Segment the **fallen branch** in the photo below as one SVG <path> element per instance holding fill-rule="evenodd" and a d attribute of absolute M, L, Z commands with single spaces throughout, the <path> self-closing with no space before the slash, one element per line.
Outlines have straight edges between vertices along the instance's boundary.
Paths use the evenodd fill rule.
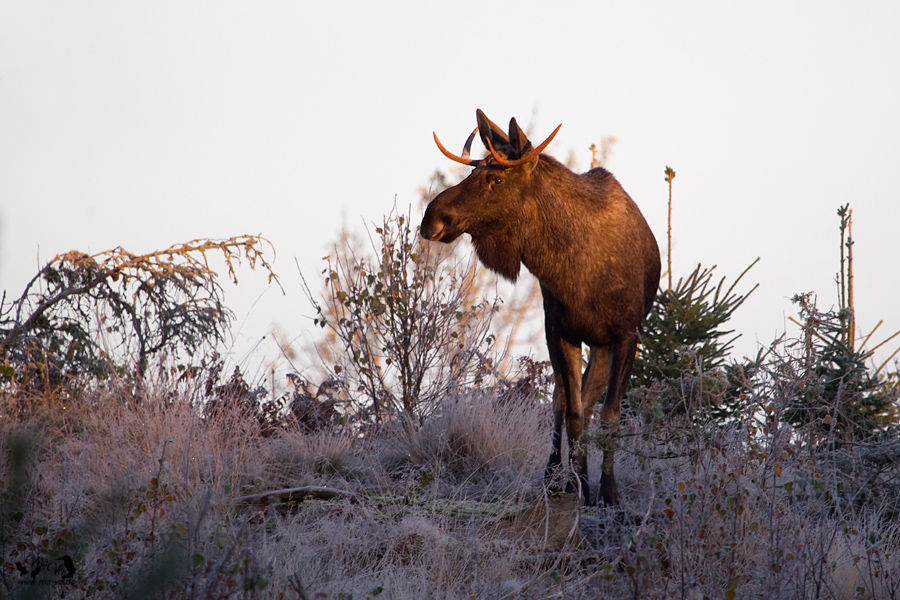
<path fill-rule="evenodd" d="M 353 502 L 359 502 L 360 497 L 351 491 L 321 486 L 303 486 L 299 487 L 276 490 L 235 498 L 234 503 L 241 506 L 264 504 L 269 504 L 272 498 L 281 503 L 300 503 L 307 499 L 330 500 L 337 498 L 348 498 Z"/>

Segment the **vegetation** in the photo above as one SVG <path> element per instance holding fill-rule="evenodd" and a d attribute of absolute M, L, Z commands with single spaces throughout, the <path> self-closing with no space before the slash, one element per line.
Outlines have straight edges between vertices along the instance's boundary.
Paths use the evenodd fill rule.
<path fill-rule="evenodd" d="M 325 266 L 323 292 L 306 287 L 324 336 L 313 359 L 323 362 L 316 382 L 292 372 L 287 393 L 274 397 L 210 351 L 230 318 L 204 255 L 212 250 L 271 269 L 258 252 L 261 238 L 195 242 L 139 257 L 118 250 L 89 257 L 74 253 L 51 260 L 16 302 L 3 305 L 0 426 L 0 596 L 14 598 L 544 598 L 900 598 L 900 445 L 896 372 L 869 364 L 873 350 L 853 329 L 850 211 L 842 206 L 842 257 L 836 310 L 820 311 L 812 295 L 797 295 L 799 333 L 776 340 L 751 360 L 731 361 L 728 320 L 749 294 L 735 291 L 746 272 L 729 285 L 701 267 L 663 291 L 646 330 L 618 442 L 620 507 L 581 507 L 576 496 L 549 496 L 542 484 L 550 432 L 550 368 L 530 358 L 505 360 L 494 316 L 496 301 L 484 299 L 477 269 L 420 243 L 409 216 L 393 211 L 373 233 L 368 249 L 352 240 L 341 241 Z M 600 452 L 593 452 L 589 472 L 599 473 Z"/>
<path fill-rule="evenodd" d="M 340 424 L 313 431 L 284 425 L 275 435 L 264 435 L 255 420 L 236 408 L 203 417 L 185 395 L 152 395 L 142 404 L 124 403 L 114 392 L 93 393 L 90 403 L 3 424 L 3 528 L 0 532 L 3 593 L 12 597 L 221 598 L 366 598 L 379 590 L 383 597 L 637 597 L 896 598 L 900 592 L 896 498 L 900 488 L 899 448 L 870 441 L 825 452 L 803 442 L 808 425 L 796 429 L 780 420 L 785 408 L 767 387 L 758 387 L 750 400 L 755 417 L 740 427 L 697 423 L 684 415 L 654 416 L 651 410 L 624 419 L 619 470 L 623 504 L 617 509 L 579 508 L 574 498 L 546 498 L 540 484 L 547 448 L 548 410 L 530 395 L 471 390 L 449 398 L 414 431 L 387 425 L 362 437 Z M 286 502 L 247 504 L 247 496 L 304 485 L 349 492 L 325 501 L 312 494 Z M 67 579 L 64 556 L 72 557 L 76 571 Z"/>
<path fill-rule="evenodd" d="M 473 281 L 474 265 L 456 260 L 423 241 L 407 215 L 399 215 L 395 209 L 375 231 L 379 243 L 372 250 L 376 258 L 372 260 L 345 248 L 336 248 L 324 272 L 326 289 L 324 303 L 320 303 L 304 280 L 304 289 L 317 314 L 314 324 L 329 330 L 331 342 L 339 344 L 341 349 L 321 349 L 335 362 L 327 368 L 329 379 L 339 384 L 346 397 L 355 399 L 346 412 L 359 421 L 382 422 L 400 417 L 412 424 L 420 424 L 423 418 L 434 411 L 440 399 L 458 390 L 478 385 L 492 368 L 487 356 L 494 341 L 489 327 L 498 302 L 475 298 Z"/>
<path fill-rule="evenodd" d="M 40 389 L 50 392 L 69 382 L 107 379 L 112 376 L 132 377 L 139 386 L 152 358 L 164 351 L 175 357 L 186 357 L 223 340 L 232 316 L 223 303 L 216 273 L 209 266 L 208 253 L 221 253 L 236 284 L 235 263 L 245 258 L 253 269 L 258 264 L 269 272 L 270 280 L 278 281 L 260 248 L 269 242 L 259 236 L 241 236 L 225 240 L 196 240 L 140 256 L 119 248 L 90 256 L 76 250 L 53 258 L 30 282 L 17 300 L 7 303 L 6 292 L 0 302 L 0 357 L 4 361 L 0 374 L 18 390 Z"/>

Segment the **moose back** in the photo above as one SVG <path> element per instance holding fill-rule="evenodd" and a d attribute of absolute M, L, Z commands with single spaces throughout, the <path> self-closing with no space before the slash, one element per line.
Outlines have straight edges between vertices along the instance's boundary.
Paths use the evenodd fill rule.
<path fill-rule="evenodd" d="M 552 482 L 561 465 L 562 428 L 566 429 L 571 467 L 576 477 L 568 480 L 565 491 L 582 493 L 586 502 L 590 502 L 585 434 L 596 402 L 607 392 L 599 416 L 604 424 L 620 419 L 621 403 L 636 353 L 639 329 L 656 295 L 661 267 L 658 245 L 640 210 L 613 176 L 602 167 L 580 174 L 574 173 L 552 157 L 541 154 L 559 130 L 559 126 L 544 142 L 535 148 L 513 118 L 506 133 L 477 110 L 477 132 L 489 153 L 482 159 L 470 158 L 471 145 L 476 132 L 471 133 L 460 156 L 450 153 L 434 135 L 438 147 L 448 158 L 475 168 L 464 181 L 438 195 L 427 207 L 420 230 L 425 239 L 447 243 L 468 232 L 481 263 L 506 278 L 515 281 L 523 264 L 539 280 L 544 303 L 546 340 L 555 380 L 553 401 L 554 423 L 551 453 L 545 475 Z M 618 496 L 613 470 L 614 446 L 609 436 L 605 445 L 598 497 L 607 504 L 617 504 Z M 589 364 L 582 375 L 582 343 L 590 347 Z"/>

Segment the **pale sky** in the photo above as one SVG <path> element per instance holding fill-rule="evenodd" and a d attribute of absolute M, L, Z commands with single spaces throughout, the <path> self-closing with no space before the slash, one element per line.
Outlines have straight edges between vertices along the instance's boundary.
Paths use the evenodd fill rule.
<path fill-rule="evenodd" d="M 563 127 L 547 152 L 564 160 L 573 151 L 584 168 L 590 160 L 589 146 L 612 134 L 619 140 L 607 165 L 638 204 L 665 250 L 666 200 L 665 165 L 675 168 L 674 275 L 687 275 L 699 261 L 733 278 L 758 256 L 762 259 L 745 281 L 761 285 L 731 323 L 743 336 L 737 350 L 746 354 L 777 336 L 795 312 L 788 299 L 798 292 L 816 291 L 823 309 L 835 304 L 838 263 L 838 205 L 852 203 L 858 330 L 865 333 L 884 318 L 878 339 L 900 329 L 898 270 L 900 206 L 900 2 L 444 2 L 59 2 L 2 0 L 0 4 L 0 286 L 15 298 L 38 267 L 58 253 L 74 249 L 93 253 L 119 246 L 145 253 L 194 238 L 262 234 L 274 243 L 285 295 L 245 269 L 238 288 L 224 281 L 227 302 L 238 315 L 238 347 L 246 347 L 276 325 L 289 339 L 308 334 L 313 312 L 300 292 L 294 258 L 312 283 L 343 221 L 355 227 L 381 219 L 395 201 L 408 207 L 435 168 L 450 166 L 433 144 L 432 130 L 456 150 L 475 125 L 476 107 L 502 125 L 514 115 L 542 140 L 559 122 Z"/>

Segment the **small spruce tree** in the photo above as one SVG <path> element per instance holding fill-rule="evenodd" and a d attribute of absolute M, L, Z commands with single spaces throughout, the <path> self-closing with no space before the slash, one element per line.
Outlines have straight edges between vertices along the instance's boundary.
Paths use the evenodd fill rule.
<path fill-rule="evenodd" d="M 671 253 L 671 217 L 673 169 L 666 167 L 665 179 L 669 185 L 669 216 L 667 270 L 669 288 L 659 291 L 655 302 L 643 325 L 639 351 L 634 364 L 631 383 L 634 388 L 655 386 L 662 396 L 671 396 L 672 403 L 664 402 L 663 410 L 673 410 L 684 394 L 685 378 L 718 370 L 722 374 L 720 385 L 708 387 L 708 391 L 717 387 L 717 394 L 705 394 L 704 408 L 709 416 L 722 419 L 735 415 L 740 409 L 739 371 L 735 365 L 726 365 L 726 360 L 734 342 L 740 335 L 725 327 L 731 317 L 758 285 L 745 293 L 737 293 L 736 287 L 746 274 L 760 259 L 755 260 L 726 288 L 726 278 L 722 276 L 717 285 L 713 279 L 715 267 L 705 268 L 699 264 L 690 275 L 673 283 Z M 749 361 L 742 367 L 744 375 L 753 370 L 753 361 Z M 662 388 L 674 392 L 668 395 Z"/>
<path fill-rule="evenodd" d="M 784 420 L 796 426 L 813 426 L 830 445 L 867 437 L 897 423 L 900 416 L 898 405 L 898 389 L 892 377 L 881 375 L 881 369 L 872 370 L 868 364 L 877 348 L 866 349 L 865 345 L 871 334 L 858 344 L 855 329 L 855 309 L 853 303 L 853 279 L 851 219 L 852 213 L 848 203 L 837 210 L 840 221 L 840 271 L 836 277 L 838 301 L 837 310 L 819 311 L 811 294 L 796 295 L 793 300 L 799 308 L 807 376 L 806 383 L 791 400 L 783 416 Z"/>

